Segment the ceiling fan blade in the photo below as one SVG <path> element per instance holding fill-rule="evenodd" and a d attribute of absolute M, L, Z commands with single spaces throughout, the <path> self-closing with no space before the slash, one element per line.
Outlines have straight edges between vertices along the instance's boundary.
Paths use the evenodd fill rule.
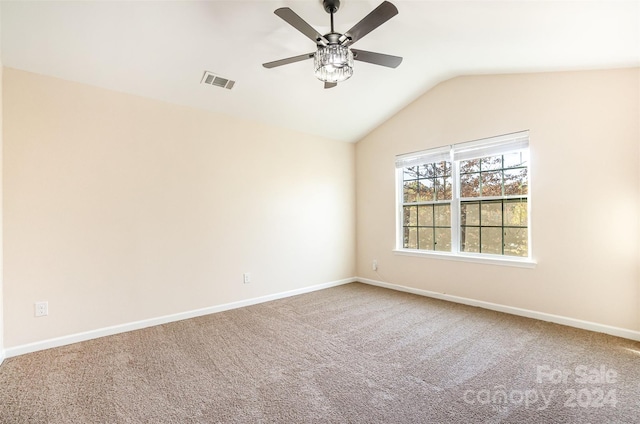
<path fill-rule="evenodd" d="M 397 8 L 391 3 L 387 1 L 383 1 L 379 6 L 366 16 L 352 28 L 344 34 L 351 38 L 350 44 L 354 43 L 387 21 L 394 16 L 398 14 Z"/>
<path fill-rule="evenodd" d="M 354 55 L 354 60 L 356 60 L 387 67 L 394 68 L 398 67 L 401 63 L 403 59 L 402 57 L 395 56 L 367 51 L 354 49 L 351 49 Z"/>
<path fill-rule="evenodd" d="M 314 57 L 315 53 L 310 53 L 279 60 L 266 63 L 262 64 L 266 68 L 272 68 L 288 64 L 293 63 L 312 58 Z"/>
<path fill-rule="evenodd" d="M 291 25 L 310 39 L 315 43 L 322 41 L 325 45 L 329 43 L 328 42 L 325 37 L 320 34 L 312 27 L 291 9 L 287 7 L 283 7 L 275 10 L 274 13 Z"/>
<path fill-rule="evenodd" d="M 327 89 L 332 88 L 337 86 L 337 83 L 333 82 L 325 82 L 324 84 L 324 88 Z"/>

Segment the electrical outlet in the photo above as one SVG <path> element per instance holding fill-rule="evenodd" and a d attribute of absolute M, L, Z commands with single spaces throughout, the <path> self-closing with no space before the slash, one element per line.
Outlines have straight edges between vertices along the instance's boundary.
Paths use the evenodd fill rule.
<path fill-rule="evenodd" d="M 244 284 L 247 284 L 251 282 L 251 277 L 250 273 L 244 273 L 243 276 L 243 280 Z"/>
<path fill-rule="evenodd" d="M 375 258 L 372 262 L 372 270 L 377 271 L 378 269 L 378 263 L 376 259 Z"/>
<path fill-rule="evenodd" d="M 36 302 L 35 305 L 35 316 L 38 317 L 47 316 L 48 314 L 48 303 L 49 302 L 46 301 L 42 302 Z"/>

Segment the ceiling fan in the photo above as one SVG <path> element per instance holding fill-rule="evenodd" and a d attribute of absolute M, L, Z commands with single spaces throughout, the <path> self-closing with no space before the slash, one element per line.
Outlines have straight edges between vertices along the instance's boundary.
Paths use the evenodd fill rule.
<path fill-rule="evenodd" d="M 352 76 L 354 60 L 360 61 L 392 68 L 399 66 L 402 61 L 401 57 L 361 50 L 351 49 L 353 44 L 397 14 L 398 10 L 392 3 L 385 1 L 344 34 L 339 33 L 334 31 L 334 14 L 339 10 L 340 0 L 323 0 L 324 10 L 331 15 L 331 32 L 323 36 L 288 7 L 278 8 L 274 13 L 291 25 L 318 45 L 316 52 L 309 53 L 262 64 L 266 68 L 272 68 L 313 58 L 315 76 L 324 82 L 324 88 L 334 88 L 338 83 L 346 80 Z"/>

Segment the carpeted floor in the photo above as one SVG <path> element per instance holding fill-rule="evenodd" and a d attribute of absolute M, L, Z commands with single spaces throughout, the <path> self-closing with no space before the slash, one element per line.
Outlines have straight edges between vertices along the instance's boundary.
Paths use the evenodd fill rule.
<path fill-rule="evenodd" d="M 640 423 L 640 343 L 548 323 L 354 283 L 304 295 L 11 358 L 0 367 L 0 423 L 446 423 Z"/>

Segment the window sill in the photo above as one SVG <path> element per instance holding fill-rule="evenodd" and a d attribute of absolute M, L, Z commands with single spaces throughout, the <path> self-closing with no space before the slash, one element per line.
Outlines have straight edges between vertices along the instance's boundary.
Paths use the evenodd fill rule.
<path fill-rule="evenodd" d="M 484 255 L 480 256 L 476 255 L 468 254 L 440 252 L 416 250 L 404 249 L 394 249 L 393 251 L 395 255 L 421 257 L 457 261 L 477 263 L 525 268 L 536 268 L 537 262 L 529 258 L 508 257 L 495 255 Z"/>

